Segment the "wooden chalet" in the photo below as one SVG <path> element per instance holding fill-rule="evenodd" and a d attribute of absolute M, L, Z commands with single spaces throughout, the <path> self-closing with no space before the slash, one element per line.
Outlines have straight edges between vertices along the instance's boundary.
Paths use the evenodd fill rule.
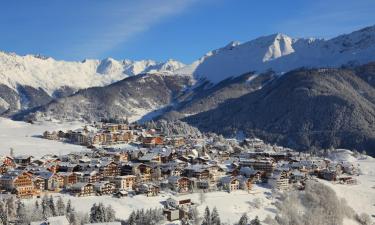
<path fill-rule="evenodd" d="M 74 184 L 78 182 L 78 178 L 77 174 L 76 174 L 73 172 L 59 172 L 58 174 L 63 180 L 63 187 L 65 188 L 69 187 Z"/>
<path fill-rule="evenodd" d="M 161 188 L 157 185 L 152 183 L 145 183 L 138 185 L 137 190 L 138 193 L 144 194 L 148 197 L 155 196 L 159 195 L 160 189 Z"/>
<path fill-rule="evenodd" d="M 271 186 L 272 188 L 280 190 L 284 190 L 288 189 L 290 185 L 289 184 L 289 175 L 287 171 L 274 171 L 270 177 L 269 176 L 268 182 Z"/>
<path fill-rule="evenodd" d="M 94 187 L 94 185 L 90 183 L 76 183 L 70 187 L 70 191 L 72 195 L 79 197 L 87 196 L 91 196 L 95 194 Z"/>
<path fill-rule="evenodd" d="M 240 181 L 237 177 L 227 176 L 228 177 L 223 177 L 221 180 L 221 184 L 224 190 L 226 190 L 230 192 L 235 191 L 240 189 Z"/>
<path fill-rule="evenodd" d="M 169 185 L 171 189 L 177 192 L 181 193 L 185 193 L 191 191 L 193 183 L 189 178 L 185 177 L 169 177 L 168 180 Z"/>
<path fill-rule="evenodd" d="M 159 136 L 148 136 L 143 138 L 142 143 L 144 147 L 154 147 L 159 145 L 163 145 L 164 143 L 163 137 Z"/>
<path fill-rule="evenodd" d="M 95 191 L 97 195 L 109 195 L 114 193 L 115 191 L 115 184 L 108 181 L 99 181 L 101 182 L 94 183 L 94 191 Z"/>
<path fill-rule="evenodd" d="M 35 193 L 34 189 L 34 185 L 33 181 L 32 174 L 27 172 L 16 172 L 12 173 L 7 173 L 0 177 L 0 182 L 2 189 L 9 191 L 12 193 L 17 195 L 17 197 L 22 198 L 29 198 L 33 197 Z"/>
<path fill-rule="evenodd" d="M 118 163 L 114 162 L 105 162 L 107 163 L 103 163 L 100 165 L 99 172 L 103 178 L 115 177 L 116 176 L 120 175 L 120 169 Z"/>
<path fill-rule="evenodd" d="M 114 183 L 116 188 L 119 190 L 133 190 L 136 183 L 136 176 L 134 175 L 126 175 L 124 176 L 117 176 L 113 179 L 113 183 Z"/>

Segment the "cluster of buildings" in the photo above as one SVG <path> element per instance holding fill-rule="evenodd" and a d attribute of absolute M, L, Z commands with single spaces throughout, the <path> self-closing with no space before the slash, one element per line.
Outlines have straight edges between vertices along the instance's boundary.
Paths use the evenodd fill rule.
<path fill-rule="evenodd" d="M 145 147 L 149 147 L 159 145 L 164 145 L 164 141 L 168 144 L 172 142 L 175 145 L 179 145 L 183 144 L 183 138 L 175 137 L 171 139 L 160 136 L 157 129 L 146 129 L 142 126 L 137 124 L 119 123 L 121 124 L 107 123 L 95 123 L 94 126 L 86 126 L 82 129 L 63 131 L 51 131 L 53 132 L 45 131 L 42 137 L 51 140 L 59 140 L 67 142 L 90 147 L 107 145 L 111 145 L 131 143 L 142 143 Z"/>
<path fill-rule="evenodd" d="M 95 131 L 90 131 L 86 128 L 76 131 L 44 133 L 45 138 L 56 139 L 63 138 L 79 144 L 90 146 L 87 151 L 58 155 L 46 155 L 40 158 L 34 158 L 30 156 L 3 156 L 0 160 L 0 192 L 5 193 L 11 193 L 16 195 L 20 198 L 27 198 L 51 192 L 59 192 L 76 196 L 111 195 L 115 197 L 121 197 L 129 195 L 143 194 L 149 196 L 156 196 L 162 191 L 170 191 L 177 195 L 194 192 L 220 191 L 252 190 L 255 184 L 263 184 L 279 190 L 286 190 L 294 188 L 303 189 L 306 180 L 315 177 L 342 183 L 355 183 L 355 177 L 358 173 L 358 167 L 349 162 L 334 162 L 325 158 L 317 157 L 276 146 L 265 145 L 260 139 L 247 139 L 239 143 L 233 140 L 226 140 L 222 143 L 211 137 L 202 137 L 198 138 L 175 136 L 166 136 L 160 129 L 147 129 L 139 125 L 115 124 L 99 124 Z M 113 144 L 117 142 L 126 143 L 126 145 L 103 145 L 109 143 Z"/>

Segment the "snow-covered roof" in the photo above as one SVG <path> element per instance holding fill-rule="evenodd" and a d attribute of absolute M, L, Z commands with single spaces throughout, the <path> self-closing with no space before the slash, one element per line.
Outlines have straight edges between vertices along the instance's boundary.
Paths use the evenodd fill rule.
<path fill-rule="evenodd" d="M 92 185 L 92 184 L 81 182 L 77 183 L 76 183 L 71 186 L 72 189 L 79 189 L 80 190 L 87 185 Z"/>
<path fill-rule="evenodd" d="M 234 180 L 238 180 L 238 178 L 230 176 L 227 176 L 223 177 L 220 179 L 221 183 L 226 184 L 230 183 Z"/>
<path fill-rule="evenodd" d="M 257 173 L 258 171 L 253 169 L 252 167 L 241 167 L 240 172 L 240 174 L 247 176 L 253 175 Z"/>
<path fill-rule="evenodd" d="M 35 174 L 43 178 L 44 179 L 51 179 L 49 178 L 53 177 L 54 173 L 47 171 L 42 171 L 35 173 Z"/>
<path fill-rule="evenodd" d="M 154 158 L 158 156 L 158 154 L 156 153 L 148 153 L 138 159 L 141 161 L 150 161 L 154 159 Z"/>
<path fill-rule="evenodd" d="M 204 172 L 202 171 L 207 170 L 207 166 L 206 165 L 198 164 L 193 164 L 195 165 L 190 165 L 184 169 L 189 170 L 191 170 L 195 172 Z"/>

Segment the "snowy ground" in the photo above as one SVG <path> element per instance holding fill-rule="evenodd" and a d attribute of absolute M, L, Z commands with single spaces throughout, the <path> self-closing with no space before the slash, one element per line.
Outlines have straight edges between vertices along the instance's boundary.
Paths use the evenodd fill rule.
<path fill-rule="evenodd" d="M 80 146 L 49 140 L 43 139 L 39 137 L 43 132 L 47 130 L 52 131 L 62 129 L 62 130 L 75 129 L 83 126 L 81 123 L 66 123 L 62 124 L 58 123 L 46 122 L 35 124 L 31 124 L 23 122 L 15 121 L 8 119 L 4 118 L 0 118 L 0 156 L 9 154 L 10 148 L 14 148 L 14 155 L 32 155 L 35 157 L 43 156 L 43 155 L 52 153 L 55 154 L 63 154 L 74 151 L 80 151 L 87 148 Z"/>
<path fill-rule="evenodd" d="M 232 224 L 238 221 L 242 214 L 246 212 L 250 218 L 254 218 L 257 214 L 262 221 L 267 215 L 275 216 L 275 208 L 272 204 L 273 199 L 267 199 L 270 194 L 270 190 L 262 187 L 256 186 L 254 191 L 250 193 L 241 190 L 230 193 L 224 192 L 213 192 L 205 194 L 205 201 L 200 205 L 199 194 L 197 193 L 180 196 L 180 198 L 191 198 L 193 202 L 198 204 L 198 210 L 202 216 L 206 206 L 209 206 L 210 208 L 217 207 L 221 217 L 222 222 Z M 139 195 L 132 197 L 126 197 L 121 199 L 108 196 L 75 197 L 66 195 L 62 195 L 66 201 L 70 199 L 77 212 L 88 213 L 92 204 L 101 202 L 106 205 L 110 203 L 116 212 L 116 216 L 121 219 L 127 219 L 131 212 L 133 210 L 145 208 L 157 208 L 162 207 L 161 203 L 171 196 L 170 194 L 161 194 L 156 197 L 147 197 L 143 195 Z M 261 206 L 259 209 L 253 206 L 252 202 L 259 198 L 261 202 Z M 28 204 L 33 204 L 35 200 L 26 200 Z M 55 197 L 59 196 L 61 194 L 56 194 Z"/>
<path fill-rule="evenodd" d="M 375 159 L 370 157 L 367 159 L 359 160 L 357 161 L 363 174 L 357 177 L 358 181 L 358 185 L 352 185 L 334 184 L 330 182 L 322 180 L 320 181 L 333 188 L 336 192 L 339 197 L 345 198 L 348 204 L 358 213 L 366 213 L 370 215 L 375 215 Z"/>

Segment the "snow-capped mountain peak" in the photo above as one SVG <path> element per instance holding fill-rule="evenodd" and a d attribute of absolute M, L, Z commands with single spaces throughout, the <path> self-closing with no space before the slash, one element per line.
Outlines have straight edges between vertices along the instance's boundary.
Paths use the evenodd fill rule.
<path fill-rule="evenodd" d="M 149 71 L 150 72 L 157 72 L 168 73 L 172 73 L 177 70 L 185 66 L 187 66 L 186 65 L 180 62 L 173 59 L 168 59 L 167 61 L 156 66 L 156 68 Z"/>
<path fill-rule="evenodd" d="M 139 61 L 127 61 L 124 66 L 124 73 L 127 74 L 132 75 L 136 75 L 142 73 L 148 72 L 149 69 L 153 67 L 158 63 L 153 60 L 141 60 Z"/>
<path fill-rule="evenodd" d="M 264 62 L 270 61 L 286 55 L 290 54 L 294 52 L 293 45 L 296 40 L 284 34 L 279 33 L 271 35 L 262 37 L 261 37 L 252 41 L 248 42 L 249 45 L 258 46 L 261 54 L 264 54 L 262 60 Z M 264 53 L 261 51 L 265 51 Z"/>
<path fill-rule="evenodd" d="M 96 72 L 100 74 L 119 74 L 123 73 L 123 67 L 122 63 L 112 58 L 108 58 L 101 60 L 97 68 Z"/>
<path fill-rule="evenodd" d="M 375 60 L 375 26 L 372 26 L 328 40 L 312 38 L 293 38 L 287 35 L 279 33 L 260 37 L 242 44 L 236 42 L 232 42 L 224 47 L 209 52 L 198 60 L 175 72 L 185 74 L 190 73 L 199 79 L 205 79 L 215 83 L 219 82 L 229 77 L 236 76 L 252 71 L 261 72 L 271 69 L 279 73 L 286 72 L 299 67 L 337 67 L 354 61 L 360 64 L 366 63 Z"/>
<path fill-rule="evenodd" d="M 212 51 L 210 55 L 219 53 L 221 51 L 229 51 L 234 49 L 238 46 L 242 44 L 238 41 L 232 41 L 225 46 L 225 47 Z"/>

